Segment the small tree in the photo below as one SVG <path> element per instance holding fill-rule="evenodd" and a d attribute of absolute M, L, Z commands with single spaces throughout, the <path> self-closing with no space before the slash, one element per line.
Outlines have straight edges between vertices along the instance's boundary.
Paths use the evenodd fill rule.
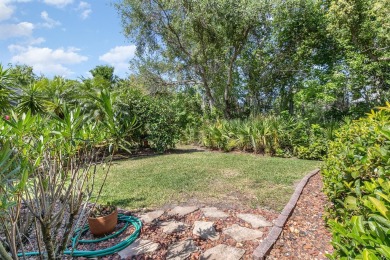
<path fill-rule="evenodd" d="M 0 129 L 1 146 L 5 148 L 0 158 L 0 162 L 10 166 L 2 167 L 1 178 L 7 178 L 5 182 L 1 182 L 0 190 L 5 191 L 0 214 L 0 220 L 6 232 L 6 239 L 13 258 L 17 259 L 17 251 L 23 250 L 22 235 L 17 225 L 22 207 L 26 207 L 25 214 L 32 216 L 36 235 L 39 254 L 45 253 L 48 259 L 57 259 L 62 256 L 69 242 L 71 235 L 85 215 L 87 210 L 86 203 L 91 198 L 94 187 L 94 178 L 97 173 L 98 167 L 103 166 L 103 174 L 108 174 L 110 158 L 98 144 L 110 139 L 110 132 L 104 130 L 104 125 L 88 121 L 81 113 L 79 108 L 71 111 L 64 107 L 62 117 L 55 116 L 45 117 L 28 113 L 18 117 L 15 113 L 10 121 L 3 120 L 3 125 Z M 10 176 L 14 174 L 17 178 Z"/>

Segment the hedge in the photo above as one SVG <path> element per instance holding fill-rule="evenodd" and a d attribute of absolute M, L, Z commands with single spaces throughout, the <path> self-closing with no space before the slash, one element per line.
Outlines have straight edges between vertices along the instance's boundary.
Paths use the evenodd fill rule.
<path fill-rule="evenodd" d="M 336 139 L 329 143 L 327 156 L 322 171 L 324 178 L 324 191 L 329 198 L 330 204 L 327 209 L 327 220 L 333 235 L 332 243 L 335 249 L 334 254 L 327 256 L 332 259 L 390 259 L 390 127 L 390 103 L 385 106 L 373 111 L 364 118 L 345 125 L 336 132 Z"/>

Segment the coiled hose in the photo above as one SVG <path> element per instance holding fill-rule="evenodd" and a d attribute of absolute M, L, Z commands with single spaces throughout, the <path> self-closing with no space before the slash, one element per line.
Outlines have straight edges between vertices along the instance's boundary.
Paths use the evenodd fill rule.
<path fill-rule="evenodd" d="M 142 223 L 139 219 L 132 216 L 128 216 L 120 214 L 118 216 L 118 221 L 125 222 L 125 226 L 119 230 L 112 234 L 98 239 L 92 240 L 79 240 L 79 237 L 89 229 L 88 225 L 82 228 L 77 229 L 71 239 L 72 243 L 71 247 L 75 250 L 65 250 L 64 253 L 66 255 L 71 255 L 75 257 L 85 257 L 90 258 L 104 256 L 108 255 L 113 254 L 125 248 L 135 241 L 139 235 L 142 227 Z M 92 243 L 96 243 L 116 237 L 129 227 L 129 225 L 133 225 L 135 227 L 135 231 L 129 236 L 125 239 L 119 243 L 111 247 L 99 250 L 94 251 L 76 250 L 77 243 L 86 243 L 84 244 Z M 19 253 L 17 257 L 28 256 L 37 256 L 41 254 L 40 252 L 27 252 L 25 253 Z"/>

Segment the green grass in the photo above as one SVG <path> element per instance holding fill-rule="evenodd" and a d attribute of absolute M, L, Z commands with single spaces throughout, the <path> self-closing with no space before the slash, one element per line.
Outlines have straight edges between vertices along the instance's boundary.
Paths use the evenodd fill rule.
<path fill-rule="evenodd" d="M 154 208 L 170 204 L 183 204 L 189 201 L 193 203 L 236 205 L 250 207 L 263 207 L 273 210 L 280 211 L 287 202 L 294 190 L 294 184 L 309 172 L 320 166 L 321 162 L 293 159 L 287 159 L 239 153 L 225 153 L 202 151 L 193 151 L 189 150 L 184 153 L 180 153 L 129 159 L 122 161 L 115 161 L 110 172 L 99 202 L 104 203 L 108 202 L 127 209 Z M 99 184 L 103 181 L 101 175 L 96 183 Z"/>

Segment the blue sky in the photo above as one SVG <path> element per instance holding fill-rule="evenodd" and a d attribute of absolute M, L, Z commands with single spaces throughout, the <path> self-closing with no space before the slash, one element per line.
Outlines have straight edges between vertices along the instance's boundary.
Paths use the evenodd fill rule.
<path fill-rule="evenodd" d="M 136 47 L 123 36 L 120 18 L 115 8 L 111 5 L 112 0 L 18 0 L 0 0 L 0 63 L 6 66 L 10 63 L 15 64 L 26 64 L 33 67 L 36 74 L 43 74 L 49 77 L 57 75 L 75 79 L 81 76 L 88 77 L 89 71 L 98 65 L 110 65 L 115 67 L 115 74 L 121 77 L 125 77 L 129 71 L 128 66 L 129 61 L 133 58 Z"/>

